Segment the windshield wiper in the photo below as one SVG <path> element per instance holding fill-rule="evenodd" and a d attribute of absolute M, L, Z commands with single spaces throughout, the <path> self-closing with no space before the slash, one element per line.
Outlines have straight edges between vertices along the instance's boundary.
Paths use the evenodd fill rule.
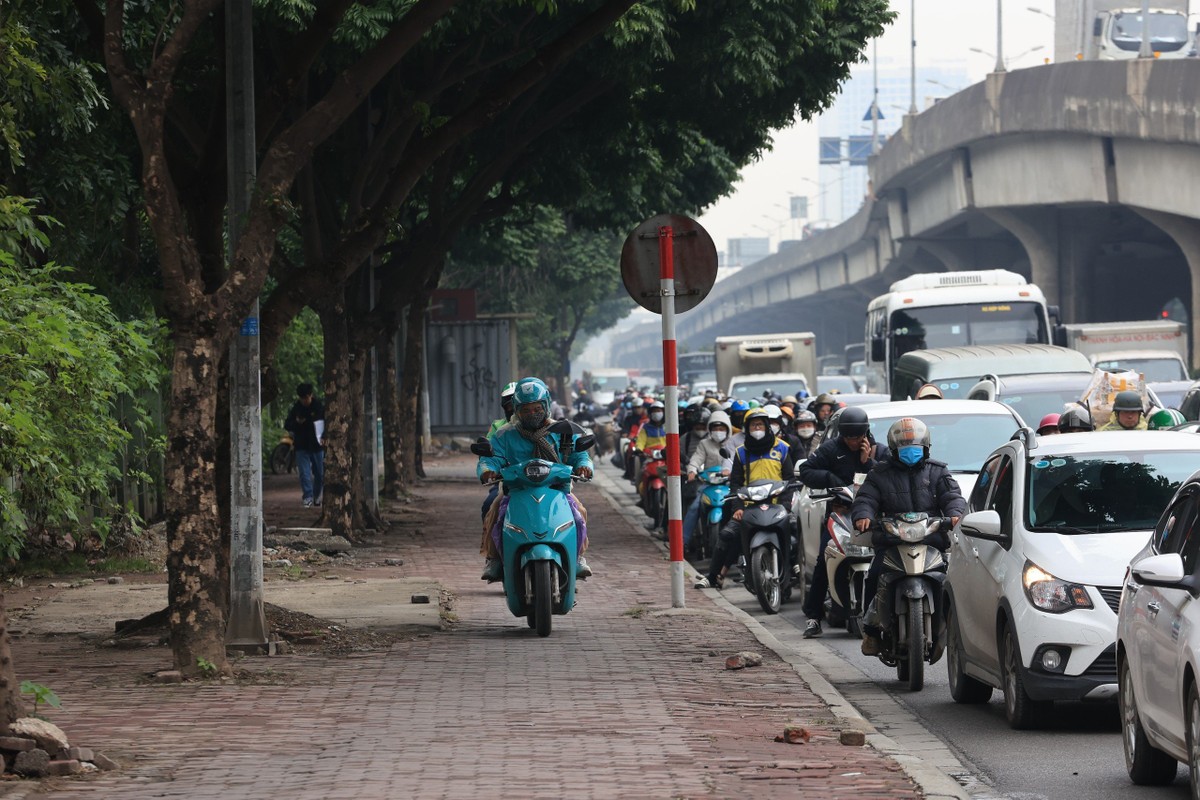
<path fill-rule="evenodd" d="M 1099 528 L 1092 530 L 1064 524 L 1051 526 L 1056 532 L 1080 535 L 1093 535 L 1101 532 Z"/>

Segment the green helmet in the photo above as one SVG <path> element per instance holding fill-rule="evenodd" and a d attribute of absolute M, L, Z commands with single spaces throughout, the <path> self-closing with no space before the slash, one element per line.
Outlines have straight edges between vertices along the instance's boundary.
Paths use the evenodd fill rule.
<path fill-rule="evenodd" d="M 752 410 L 759 408 L 761 404 L 756 399 L 752 399 L 748 401 L 748 408 Z"/>
<path fill-rule="evenodd" d="M 1165 430 L 1170 429 L 1187 421 L 1183 414 L 1178 410 L 1171 408 L 1158 410 L 1149 417 L 1147 424 L 1149 430 Z"/>

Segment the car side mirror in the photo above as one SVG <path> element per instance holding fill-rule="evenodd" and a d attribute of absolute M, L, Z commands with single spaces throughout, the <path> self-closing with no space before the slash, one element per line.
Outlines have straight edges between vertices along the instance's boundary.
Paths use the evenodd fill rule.
<path fill-rule="evenodd" d="M 481 438 L 481 439 L 471 444 L 469 448 L 471 452 L 477 456 L 484 457 L 491 457 L 493 454 L 493 450 L 490 441 Z"/>
<path fill-rule="evenodd" d="M 1182 558 L 1179 553 L 1166 553 L 1148 557 L 1131 566 L 1133 579 L 1143 585 L 1171 588 L 1191 588 L 1192 578 L 1186 575 Z"/>
<path fill-rule="evenodd" d="M 584 435 L 580 436 L 575 440 L 574 449 L 577 452 L 583 452 L 593 447 L 597 438 L 589 433 Z"/>
<path fill-rule="evenodd" d="M 1002 532 L 1000 514 L 994 510 L 984 510 L 970 513 L 961 519 L 960 524 L 962 533 L 971 537 L 1003 543 L 1007 543 L 1011 537 Z"/>

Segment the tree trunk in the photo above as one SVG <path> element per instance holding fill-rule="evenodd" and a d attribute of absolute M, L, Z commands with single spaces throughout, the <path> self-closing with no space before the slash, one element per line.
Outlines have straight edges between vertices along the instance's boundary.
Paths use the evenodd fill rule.
<path fill-rule="evenodd" d="M 397 355 L 397 328 L 394 320 L 380 340 L 378 348 L 380 377 L 378 398 L 380 415 L 383 421 L 383 454 L 384 476 L 380 494 L 393 499 L 404 498 L 406 486 L 401 479 L 402 466 L 400 457 L 402 445 L 398 384 Z"/>
<path fill-rule="evenodd" d="M 25 709 L 21 698 L 11 655 L 10 639 L 7 628 L 7 617 L 4 594 L 0 591 L 0 734 L 7 734 L 9 726 L 12 722 L 26 715 Z"/>
<path fill-rule="evenodd" d="M 352 374 L 357 370 L 361 377 L 361 370 L 350 358 L 350 344 L 345 315 L 344 297 L 339 294 L 336 299 L 322 304 L 317 310 L 321 321 L 324 339 L 325 475 L 323 498 L 323 518 L 334 534 L 353 540 L 353 521 L 352 478 L 358 460 L 356 456 L 361 443 L 351 429 L 351 404 L 360 403 L 361 391 L 356 395 L 354 386 L 361 386 L 361 379 L 356 383 Z"/>
<path fill-rule="evenodd" d="M 217 518 L 216 468 L 218 367 L 222 356 L 212 337 L 176 331 L 168 423 L 168 437 L 165 469 L 166 497 L 168 592 L 170 640 L 176 668 L 188 675 L 198 675 L 201 658 L 224 674 L 229 673 L 225 650 L 227 576 L 220 574 L 222 526 Z"/>
<path fill-rule="evenodd" d="M 407 486 L 413 485 L 418 475 L 419 465 L 418 456 L 421 450 L 421 424 L 419 398 L 421 393 L 426 310 L 431 292 L 423 289 L 415 296 L 406 313 L 406 336 L 403 371 L 399 402 L 399 423 L 401 440 L 400 455 L 400 480 Z"/>
<path fill-rule="evenodd" d="M 228 615 L 230 592 L 230 565 L 232 538 L 232 466 L 230 405 L 229 352 L 225 351 L 221 357 L 221 366 L 218 372 L 216 423 L 215 431 L 216 435 L 215 491 L 217 502 L 217 523 L 220 531 L 213 594 L 221 599 L 224 612 Z"/>

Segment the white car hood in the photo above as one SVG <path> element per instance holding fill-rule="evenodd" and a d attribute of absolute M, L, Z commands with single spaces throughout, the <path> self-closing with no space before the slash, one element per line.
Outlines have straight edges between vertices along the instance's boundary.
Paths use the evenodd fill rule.
<path fill-rule="evenodd" d="M 1088 585 L 1113 587 L 1121 585 L 1129 562 L 1147 543 L 1151 530 L 1143 530 L 1085 535 L 1071 535 L 1046 532 L 1028 532 L 1024 552 L 1028 559 L 1044 570 L 1065 581 Z"/>

